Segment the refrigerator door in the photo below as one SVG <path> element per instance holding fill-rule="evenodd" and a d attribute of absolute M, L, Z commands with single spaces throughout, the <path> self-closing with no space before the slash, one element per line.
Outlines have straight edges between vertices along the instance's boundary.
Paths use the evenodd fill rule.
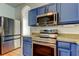
<path fill-rule="evenodd" d="M 8 27 L 9 35 L 14 35 L 14 20 L 12 19 L 8 19 Z"/>
<path fill-rule="evenodd" d="M 3 25 L 4 31 L 4 36 L 11 35 L 15 34 L 14 33 L 14 20 L 9 18 L 4 17 L 3 19 L 4 19 Z"/>
<path fill-rule="evenodd" d="M 18 20 L 14 20 L 14 28 L 15 26 L 14 31 L 14 35 L 18 34 L 22 34 L 20 33 L 21 27 L 20 29 L 21 25 L 20 27 L 20 21 Z"/>

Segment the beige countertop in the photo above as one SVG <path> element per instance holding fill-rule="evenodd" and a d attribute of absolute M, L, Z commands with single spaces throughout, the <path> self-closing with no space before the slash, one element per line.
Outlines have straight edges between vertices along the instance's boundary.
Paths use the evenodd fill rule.
<path fill-rule="evenodd" d="M 79 34 L 59 34 L 57 38 L 57 40 L 62 41 L 71 42 L 79 44 Z"/>
<path fill-rule="evenodd" d="M 58 34 L 57 39 L 58 41 L 62 41 L 71 42 L 79 44 L 79 34 Z M 32 33 L 32 37 L 39 37 L 40 34 L 38 33 Z"/>

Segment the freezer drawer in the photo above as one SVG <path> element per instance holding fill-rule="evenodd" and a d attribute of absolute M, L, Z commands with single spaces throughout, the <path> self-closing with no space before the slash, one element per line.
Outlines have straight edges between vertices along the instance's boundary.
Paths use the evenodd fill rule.
<path fill-rule="evenodd" d="M 14 41 L 13 40 L 11 41 L 7 41 L 2 44 L 2 53 L 0 54 L 2 54 L 12 51 L 14 48 Z"/>
<path fill-rule="evenodd" d="M 15 49 L 21 47 L 20 41 L 21 43 L 20 39 L 16 39 L 15 41 L 14 39 L 14 47 Z"/>

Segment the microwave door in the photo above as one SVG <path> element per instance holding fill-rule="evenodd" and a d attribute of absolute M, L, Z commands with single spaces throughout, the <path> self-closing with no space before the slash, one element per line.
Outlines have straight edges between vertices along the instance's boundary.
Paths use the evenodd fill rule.
<path fill-rule="evenodd" d="M 47 21 L 50 19 L 46 16 L 42 17 L 37 18 L 37 22 L 39 26 L 47 26 Z"/>

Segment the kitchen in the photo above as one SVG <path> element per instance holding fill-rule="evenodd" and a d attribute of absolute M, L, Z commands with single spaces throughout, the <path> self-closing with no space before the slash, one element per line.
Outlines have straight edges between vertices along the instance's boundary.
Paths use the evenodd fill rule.
<path fill-rule="evenodd" d="M 6 5 L 11 5 L 9 6 L 13 8 L 15 7 L 15 9 L 14 9 L 15 13 L 14 16 L 16 17 L 14 17 L 10 15 L 11 16 L 2 15 L 0 18 L 1 33 L 0 40 L 0 54 L 3 56 L 8 56 L 6 55 L 13 56 L 18 56 L 16 55 L 21 56 L 79 56 L 79 3 L 28 3 L 20 4 L 15 3 L 15 4 L 9 4 L 9 3 Z M 10 18 L 18 19 L 19 20 L 14 20 L 14 21 L 11 19 Z M 2 6 L 5 5 L 5 4 L 2 4 Z M 17 4 L 16 8 L 15 6 L 16 4 Z M 19 52 L 17 51 L 19 48 Z M 18 6 L 20 7 L 17 7 Z M 18 39 L 20 40 L 17 40 Z"/>

